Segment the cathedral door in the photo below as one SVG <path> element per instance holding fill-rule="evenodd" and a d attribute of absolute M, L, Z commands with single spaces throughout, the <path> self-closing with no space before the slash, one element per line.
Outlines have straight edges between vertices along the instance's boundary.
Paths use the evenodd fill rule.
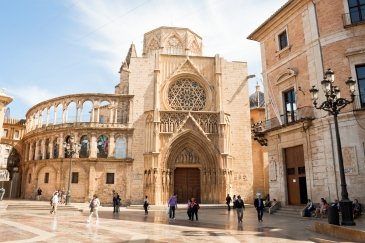
<path fill-rule="evenodd" d="M 177 195 L 178 201 L 178 203 L 186 203 L 188 199 L 193 197 L 197 199 L 198 202 L 202 202 L 200 200 L 200 170 L 197 168 L 176 168 L 174 172 L 174 191 Z"/>
<path fill-rule="evenodd" d="M 292 147 L 284 149 L 286 168 L 287 183 L 288 201 L 288 205 L 296 205 L 305 204 L 307 200 L 307 192 L 305 170 L 304 155 L 303 146 L 302 145 L 298 146 Z"/>

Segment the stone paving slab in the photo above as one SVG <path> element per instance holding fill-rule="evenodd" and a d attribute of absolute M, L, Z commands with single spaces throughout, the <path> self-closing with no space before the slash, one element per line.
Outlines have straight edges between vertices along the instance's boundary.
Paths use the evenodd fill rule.
<path fill-rule="evenodd" d="M 217 208 L 202 207 L 199 211 L 199 221 L 191 221 L 187 220 L 186 210 L 182 204 L 176 212 L 176 220 L 169 221 L 164 208 L 152 210 L 145 216 L 142 209 L 130 209 L 122 208 L 120 214 L 112 214 L 112 207 L 102 207 L 100 211 L 100 221 L 97 225 L 94 220 L 91 224 L 86 223 L 87 215 L 87 204 L 72 204 L 79 208 L 83 208 L 85 212 L 63 210 L 58 212 L 56 216 L 51 215 L 45 210 L 31 210 L 26 207 L 34 202 L 24 202 L 24 209 L 0 211 L 0 242 L 130 242 L 134 243 L 143 242 L 161 243 L 166 242 L 228 242 L 232 243 L 239 242 L 321 242 L 313 239 L 318 239 L 329 242 L 350 242 L 320 234 L 309 230 L 314 221 L 326 223 L 325 219 L 314 220 L 305 218 L 284 217 L 266 214 L 264 216 L 264 222 L 258 222 L 254 208 L 249 208 L 245 210 L 243 223 L 238 225 L 235 210 L 228 211 L 224 208 Z M 34 204 L 42 204 L 41 201 Z"/>

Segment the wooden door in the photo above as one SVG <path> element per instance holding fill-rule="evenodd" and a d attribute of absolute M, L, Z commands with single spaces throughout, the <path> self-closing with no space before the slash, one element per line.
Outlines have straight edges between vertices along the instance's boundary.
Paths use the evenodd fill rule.
<path fill-rule="evenodd" d="M 288 200 L 288 204 L 293 205 L 299 205 L 305 203 L 305 199 L 307 198 L 307 191 L 306 184 L 303 180 L 305 177 L 305 170 L 304 155 L 303 146 L 301 145 L 299 146 L 292 147 L 284 149 L 286 168 L 287 182 Z"/>
<path fill-rule="evenodd" d="M 197 168 L 176 168 L 174 174 L 174 192 L 177 193 L 178 201 L 178 203 L 186 203 L 188 199 L 193 197 L 197 199 L 198 202 L 200 202 L 200 170 Z"/>

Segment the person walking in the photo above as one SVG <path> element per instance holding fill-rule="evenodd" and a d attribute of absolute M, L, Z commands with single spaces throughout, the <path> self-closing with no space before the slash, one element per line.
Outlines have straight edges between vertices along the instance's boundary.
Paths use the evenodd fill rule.
<path fill-rule="evenodd" d="M 243 211 L 245 207 L 244 204 L 243 200 L 242 200 L 240 195 L 238 195 L 235 204 L 237 215 L 238 223 L 242 223 L 243 217 Z"/>
<path fill-rule="evenodd" d="M 191 219 L 193 222 L 194 218 L 194 214 L 195 216 L 196 221 L 198 221 L 198 211 L 200 207 L 198 203 L 195 198 L 192 198 L 192 206 Z"/>
<path fill-rule="evenodd" d="M 231 204 L 232 199 L 229 194 L 227 194 L 226 201 L 228 211 L 230 211 L 230 202 Z"/>
<path fill-rule="evenodd" d="M 233 207 L 234 210 L 235 208 L 235 201 L 237 200 L 236 195 L 233 195 L 232 201 Z"/>
<path fill-rule="evenodd" d="M 100 201 L 97 196 L 98 195 L 94 194 L 89 206 L 90 210 L 90 213 L 88 218 L 87 223 L 90 223 L 92 218 L 92 216 L 95 212 L 96 219 L 96 223 L 99 223 L 98 209 L 100 205 Z"/>
<path fill-rule="evenodd" d="M 259 193 L 258 192 L 257 197 L 254 201 L 254 205 L 257 211 L 258 220 L 259 222 L 263 222 L 262 218 L 263 216 L 264 206 L 264 202 L 262 198 L 261 199 L 261 194 Z"/>
<path fill-rule="evenodd" d="M 175 210 L 177 206 L 177 195 L 175 192 L 174 195 L 170 197 L 169 202 L 168 200 L 169 212 L 169 219 L 171 219 L 175 220 Z"/>
<path fill-rule="evenodd" d="M 54 192 L 54 193 L 51 199 L 51 209 L 50 213 L 56 215 L 57 211 L 57 207 L 59 202 L 58 191 Z"/>
<path fill-rule="evenodd" d="M 187 214 L 190 221 L 192 218 L 192 199 L 188 199 L 187 208 Z"/>
<path fill-rule="evenodd" d="M 39 187 L 37 191 L 37 197 L 36 198 L 38 201 L 41 200 L 42 191 L 40 187 Z"/>
<path fill-rule="evenodd" d="M 144 203 L 143 206 L 145 211 L 145 215 L 148 215 L 148 209 L 149 203 L 147 194 L 144 199 Z"/>

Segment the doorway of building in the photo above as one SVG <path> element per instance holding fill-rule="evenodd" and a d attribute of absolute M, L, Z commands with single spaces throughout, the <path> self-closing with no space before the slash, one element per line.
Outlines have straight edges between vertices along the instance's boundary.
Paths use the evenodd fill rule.
<path fill-rule="evenodd" d="M 174 174 L 174 191 L 177 195 L 178 201 L 178 203 L 186 203 L 188 199 L 193 197 L 197 199 L 199 203 L 200 201 L 200 170 L 197 168 L 176 168 Z"/>
<path fill-rule="evenodd" d="M 305 204 L 307 200 L 307 192 L 305 172 L 304 153 L 302 144 L 298 146 L 292 147 L 284 149 L 284 154 L 286 169 L 287 184 L 288 202 L 289 205 L 298 205 Z"/>

